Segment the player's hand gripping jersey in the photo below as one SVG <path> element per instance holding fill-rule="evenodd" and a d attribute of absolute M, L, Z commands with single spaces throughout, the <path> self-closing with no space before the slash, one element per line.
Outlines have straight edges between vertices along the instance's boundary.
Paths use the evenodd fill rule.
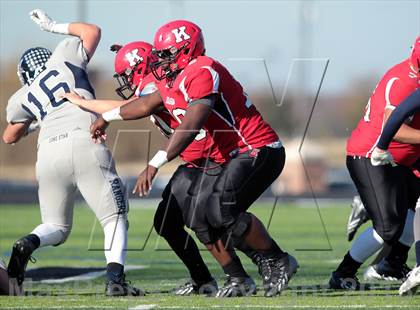
<path fill-rule="evenodd" d="M 17 123 L 32 120 L 37 120 L 41 126 L 41 130 L 39 136 L 39 141 L 47 139 L 60 133 L 80 129 L 88 132 L 91 124 L 96 118 L 95 114 L 81 109 L 71 103 L 65 99 L 59 99 L 59 95 L 67 92 L 74 91 L 87 99 L 92 99 L 95 97 L 93 89 L 88 79 L 86 68 L 88 61 L 87 55 L 79 38 L 69 38 L 60 42 L 49 59 L 46 64 L 46 68 L 34 81 L 30 86 L 25 85 L 14 94 L 9 100 L 7 108 L 7 121 L 10 123 Z M 27 57 L 41 57 L 36 52 Z"/>
<path fill-rule="evenodd" d="M 220 99 L 213 108 L 213 112 L 200 132 L 195 139 L 198 141 L 211 138 L 220 155 L 228 161 L 236 151 L 243 152 L 277 142 L 279 138 L 272 128 L 264 121 L 255 107 L 247 97 L 238 81 L 234 79 L 227 69 L 218 62 L 207 56 L 200 56 L 191 62 L 176 78 L 171 88 L 163 82 L 157 85 L 166 108 L 174 118 L 181 122 L 190 104 L 199 99 L 214 94 L 220 95 Z"/>
<path fill-rule="evenodd" d="M 212 138 L 209 136 L 203 128 L 193 141 L 179 156 L 182 160 L 195 166 L 204 166 L 207 158 L 208 158 L 217 163 L 222 163 L 226 161 L 219 151 L 217 147 L 213 146 L 214 143 Z M 165 109 L 152 115 L 150 119 L 159 129 L 165 137 L 169 138 L 174 131 L 180 124 L 182 121 L 183 114 L 175 114 L 175 116 L 171 115 L 168 110 Z M 140 82 L 136 91 L 136 96 L 143 96 L 158 90 L 157 85 L 164 83 L 156 80 L 151 72 Z M 184 100 L 181 97 L 180 100 Z"/>
<path fill-rule="evenodd" d="M 365 111 L 365 115 L 359 122 L 356 128 L 352 133 L 347 143 L 347 155 L 352 156 L 360 156 L 370 158 L 372 152 L 377 144 L 384 125 L 384 115 L 385 109 L 395 109 L 403 100 L 420 87 L 420 75 L 413 70 L 409 64 L 409 59 L 395 66 L 388 71 L 379 83 L 371 96 Z M 389 150 L 397 164 L 406 166 L 410 166 L 418 159 L 420 152 L 420 144 L 407 144 L 394 141 L 390 145 Z M 420 114 L 417 114 L 407 120 L 406 124 L 416 129 L 420 129 Z"/>

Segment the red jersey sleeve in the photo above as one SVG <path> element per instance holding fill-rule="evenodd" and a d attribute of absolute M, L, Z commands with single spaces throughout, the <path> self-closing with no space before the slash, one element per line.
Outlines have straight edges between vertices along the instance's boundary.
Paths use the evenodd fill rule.
<path fill-rule="evenodd" d="M 219 89 L 219 74 L 210 66 L 204 66 L 192 72 L 189 76 L 188 75 L 180 85 L 180 89 L 184 96 L 184 97 L 189 104 L 194 101 L 205 97 L 212 94 L 218 93 Z"/>

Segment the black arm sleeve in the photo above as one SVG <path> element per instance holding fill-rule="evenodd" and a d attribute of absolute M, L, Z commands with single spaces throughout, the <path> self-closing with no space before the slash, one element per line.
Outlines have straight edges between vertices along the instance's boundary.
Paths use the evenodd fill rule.
<path fill-rule="evenodd" d="M 384 127 L 379 141 L 377 147 L 384 150 L 388 149 L 389 145 L 406 118 L 420 111 L 420 89 L 418 89 L 404 100 L 391 114 Z"/>

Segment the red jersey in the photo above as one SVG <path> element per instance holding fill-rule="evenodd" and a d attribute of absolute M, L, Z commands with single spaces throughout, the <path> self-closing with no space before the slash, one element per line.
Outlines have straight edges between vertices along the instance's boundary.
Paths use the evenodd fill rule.
<path fill-rule="evenodd" d="M 384 113 L 386 109 L 395 109 L 400 103 L 420 86 L 420 75 L 410 68 L 408 59 L 396 65 L 389 70 L 379 82 L 371 96 L 365 110 L 365 115 L 359 122 L 356 128 L 351 135 L 347 142 L 347 155 L 354 156 L 361 156 L 370 158 L 372 152 L 378 141 L 384 125 Z M 420 156 L 420 144 L 409 144 L 393 141 L 388 148 L 398 165 L 411 166 Z M 406 124 L 416 129 L 420 129 L 420 114 L 418 113 L 408 120 Z"/>
<path fill-rule="evenodd" d="M 209 157 L 209 158 L 218 163 L 223 163 L 225 160 L 217 149 L 213 148 L 213 142 L 211 138 L 203 132 L 200 132 L 193 141 L 180 155 L 180 158 L 184 161 L 196 165 L 203 165 L 203 160 Z M 177 115 L 174 117 L 170 114 L 168 110 L 165 109 L 150 116 L 150 120 L 155 124 L 164 136 L 168 138 L 180 124 L 182 120 L 181 115 Z M 161 84 L 155 80 L 154 76 L 150 73 L 140 82 L 136 90 L 135 94 L 137 97 L 147 95 L 159 89 L 156 85 Z"/>
<path fill-rule="evenodd" d="M 279 141 L 277 134 L 264 120 L 255 107 L 247 97 L 240 83 L 234 79 L 227 69 L 218 62 L 207 56 L 200 56 L 194 59 L 176 78 L 171 88 L 161 82 L 158 87 L 166 108 L 175 118 L 180 115 L 185 115 L 190 103 L 194 101 L 212 94 L 219 94 L 220 98 L 213 108 L 212 112 L 204 126 L 203 135 L 209 134 L 214 141 L 214 145 L 228 161 L 232 154 L 237 151 L 242 152 L 261 147 Z"/>

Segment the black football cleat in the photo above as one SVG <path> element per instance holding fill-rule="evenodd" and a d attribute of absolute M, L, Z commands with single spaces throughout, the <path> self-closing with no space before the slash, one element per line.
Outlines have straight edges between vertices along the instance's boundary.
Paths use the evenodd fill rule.
<path fill-rule="evenodd" d="M 339 274 L 337 271 L 334 271 L 329 281 L 329 287 L 330 289 L 341 290 L 360 290 L 360 283 L 358 279 L 355 275 L 353 276 L 347 276 Z"/>
<path fill-rule="evenodd" d="M 196 282 L 192 279 L 185 284 L 178 287 L 173 290 L 173 294 L 177 295 L 182 296 L 196 295 L 215 296 L 218 291 L 218 286 L 216 280 L 212 279 L 212 280 L 206 283 L 200 284 L 196 284 Z"/>
<path fill-rule="evenodd" d="M 105 291 L 105 295 L 109 297 L 134 296 L 145 296 L 145 292 L 133 286 L 128 282 L 125 281 L 125 276 L 124 274 L 120 281 L 107 281 Z"/>
<path fill-rule="evenodd" d="M 25 273 L 27 265 L 30 260 L 34 263 L 36 261 L 31 255 L 36 248 L 36 247 L 30 240 L 24 237 L 15 242 L 13 246 L 12 252 L 7 269 L 9 277 L 12 279 L 16 279 L 17 285 L 21 286 L 24 280 Z"/>
<path fill-rule="evenodd" d="M 281 292 L 287 288 L 289 282 L 292 277 L 296 272 L 299 266 L 297 260 L 291 255 L 287 254 L 286 256 L 279 258 L 264 258 L 261 254 L 254 257 L 253 261 L 257 264 L 259 273 L 263 280 L 263 286 L 265 291 L 264 296 L 267 297 L 273 297 L 277 295 L 281 294 Z"/>
<path fill-rule="evenodd" d="M 232 277 L 228 276 L 226 281 L 223 287 L 219 289 L 215 297 L 222 298 L 235 297 L 239 297 L 255 295 L 257 291 L 256 285 L 251 277 Z"/>

